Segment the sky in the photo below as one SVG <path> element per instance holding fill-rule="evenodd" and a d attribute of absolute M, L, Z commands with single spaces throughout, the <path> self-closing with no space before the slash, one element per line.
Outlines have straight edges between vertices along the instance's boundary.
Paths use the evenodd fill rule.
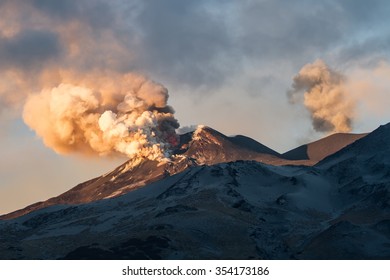
<path fill-rule="evenodd" d="M 6 213 L 59 194 L 84 181 L 108 172 L 138 151 L 154 151 L 157 157 L 161 156 L 160 149 L 171 143 L 171 133 L 175 128 L 203 124 L 229 135 L 244 134 L 279 152 L 285 151 L 335 132 L 368 132 L 390 121 L 390 51 L 390 5 L 388 1 L 336 0 L 314 1 L 303 0 L 237 1 L 199 0 L 195 1 L 159 0 L 73 0 L 61 1 L 39 0 L 0 0 L 0 213 Z M 156 133 L 162 142 L 129 148 L 118 144 L 118 139 L 144 139 L 148 144 Z M 137 125 L 147 127 L 141 134 L 128 135 L 128 128 Z M 166 124 L 163 131 L 157 130 L 153 124 L 161 120 Z M 158 109 L 148 115 L 143 112 L 152 106 Z M 76 125 L 83 130 L 77 132 L 73 129 Z"/>

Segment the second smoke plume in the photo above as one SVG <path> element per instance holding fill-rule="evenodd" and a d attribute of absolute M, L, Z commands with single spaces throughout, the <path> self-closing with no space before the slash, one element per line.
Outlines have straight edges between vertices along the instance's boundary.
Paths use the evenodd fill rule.
<path fill-rule="evenodd" d="M 288 93 L 292 103 L 297 103 L 303 99 L 303 103 L 310 113 L 313 127 L 316 131 L 329 133 L 338 132 L 350 132 L 352 128 L 352 122 L 355 105 L 345 89 L 345 77 L 339 73 L 331 69 L 321 60 L 316 60 L 313 64 L 305 64 L 293 80 L 292 88 Z"/>

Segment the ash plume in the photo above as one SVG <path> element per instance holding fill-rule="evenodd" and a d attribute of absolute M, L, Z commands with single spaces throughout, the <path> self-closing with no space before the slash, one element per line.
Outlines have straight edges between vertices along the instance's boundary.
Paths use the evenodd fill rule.
<path fill-rule="evenodd" d="M 142 157 L 154 160 L 163 160 L 169 156 L 169 150 L 176 145 L 177 137 L 175 130 L 179 125 L 174 116 L 174 109 L 167 105 L 168 93 L 166 88 L 134 72 L 135 55 L 132 49 L 132 37 L 125 37 L 120 20 L 116 15 L 115 5 L 111 6 L 101 0 L 73 0 L 57 2 L 45 1 L 22 1 L 0 1 L 0 73 L 2 77 L 0 84 L 0 110 L 9 108 L 23 113 L 24 122 L 40 136 L 46 145 L 61 154 L 76 153 L 87 155 L 108 155 L 123 154 L 131 158 Z"/>
<path fill-rule="evenodd" d="M 167 105 L 168 95 L 167 89 L 160 85 L 141 76 L 129 73 L 125 74 L 105 73 L 106 75 L 95 73 L 79 80 L 73 80 L 65 75 L 62 82 L 58 85 L 53 87 L 45 87 L 40 93 L 29 96 L 24 107 L 23 116 L 24 120 L 43 140 L 46 145 L 59 153 L 64 154 L 75 152 L 85 154 L 111 155 L 118 153 L 124 154 L 130 158 L 141 157 L 153 160 L 162 160 L 169 157 L 169 149 L 177 144 L 177 136 L 175 130 L 179 125 L 174 116 L 174 110 Z"/>
<path fill-rule="evenodd" d="M 345 88 L 346 79 L 343 75 L 333 70 L 321 60 L 316 60 L 314 63 L 305 65 L 293 79 L 292 87 L 288 94 L 292 103 L 302 102 L 310 113 L 313 127 L 316 131 L 332 133 L 333 132 L 348 132 L 352 130 L 352 126 L 354 114 L 355 103 Z"/>

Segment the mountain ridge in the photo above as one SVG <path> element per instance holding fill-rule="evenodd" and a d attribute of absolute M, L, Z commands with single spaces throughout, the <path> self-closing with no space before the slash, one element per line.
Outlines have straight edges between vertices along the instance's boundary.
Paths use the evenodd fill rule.
<path fill-rule="evenodd" d="M 145 159 L 135 159 L 127 161 L 110 172 L 82 183 L 59 195 L 44 201 L 35 203 L 26 207 L 0 216 L 0 219 L 12 219 L 39 209 L 58 204 L 73 204 L 88 203 L 94 201 L 118 196 L 169 176 L 179 173 L 192 166 L 205 165 L 212 165 L 227 162 L 233 162 L 239 160 L 244 160 L 255 161 L 273 165 L 314 165 L 318 161 L 315 159 L 310 159 L 298 158 L 291 160 L 284 158 L 285 154 L 281 154 L 248 137 L 240 135 L 229 137 L 209 127 L 201 125 L 194 131 L 180 135 L 180 141 L 178 147 L 173 151 L 173 155 L 169 161 L 158 162 Z M 341 147 L 351 143 L 348 141 L 343 145 L 338 145 Z"/>

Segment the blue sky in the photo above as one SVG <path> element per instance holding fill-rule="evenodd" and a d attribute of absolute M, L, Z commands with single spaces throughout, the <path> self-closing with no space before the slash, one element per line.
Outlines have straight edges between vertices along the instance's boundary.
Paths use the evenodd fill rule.
<path fill-rule="evenodd" d="M 16 1 L 1 0 L 0 5 L 0 144 L 0 214 L 64 192 L 78 183 L 106 172 L 123 162 L 125 158 L 86 158 L 78 154 L 59 155 L 45 146 L 40 138 L 22 120 L 24 103 L 29 96 L 39 93 L 49 80 L 55 85 L 55 73 L 66 70 L 81 76 L 95 69 L 120 72 L 134 72 L 144 75 L 168 88 L 170 96 L 168 103 L 175 109 L 177 118 L 182 126 L 201 124 L 208 125 L 226 134 L 245 134 L 282 153 L 300 144 L 320 138 L 326 135 L 313 129 L 310 113 L 303 104 L 291 104 L 287 95 L 295 77 L 303 66 L 320 59 L 347 79 L 347 96 L 356 103 L 353 115 L 352 132 L 370 131 L 390 120 L 389 106 L 390 48 L 390 4 L 386 1 L 305 1 L 205 1 L 156 0 L 132 1 L 50 1 L 46 0 Z"/>

